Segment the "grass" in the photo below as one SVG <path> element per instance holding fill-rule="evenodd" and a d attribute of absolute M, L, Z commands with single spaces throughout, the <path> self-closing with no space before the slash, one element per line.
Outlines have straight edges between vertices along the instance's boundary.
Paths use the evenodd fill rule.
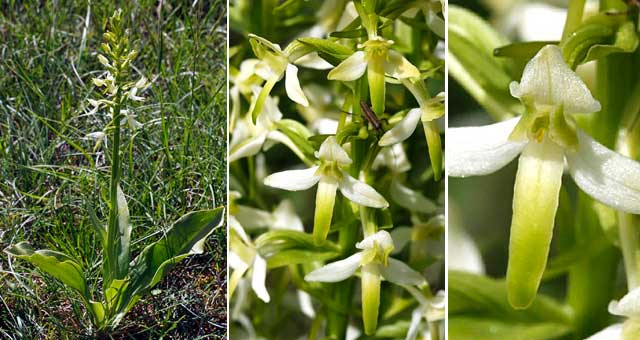
<path fill-rule="evenodd" d="M 82 259 L 90 284 L 99 288 L 100 248 L 90 224 L 88 210 L 93 207 L 103 221 L 107 212 L 105 201 L 108 179 L 109 154 L 104 147 L 94 149 L 95 142 L 85 138 L 87 133 L 100 130 L 110 119 L 104 112 L 89 116 L 88 98 L 101 98 L 90 81 L 103 70 L 96 57 L 106 19 L 120 6 L 131 30 L 131 35 L 140 54 L 134 63 L 134 77 L 147 76 L 154 84 L 144 94 L 146 101 L 134 109 L 143 127 L 133 133 L 127 129 L 123 141 L 123 190 L 127 197 L 134 227 L 132 236 L 134 257 L 149 240 L 161 238 L 163 230 L 184 213 L 226 204 L 226 14 L 224 1 L 164 2 L 141 0 L 136 2 L 122 1 L 118 4 L 90 3 L 86 1 L 4 2 L 0 6 L 0 248 L 25 239 L 37 248 L 56 249 Z M 209 240 L 205 254 L 183 260 L 156 288 L 155 294 L 144 297 L 109 338 L 172 338 L 177 339 L 222 338 L 226 337 L 226 238 L 224 229 L 219 229 Z M 7 339 L 58 339 L 91 337 L 91 328 L 86 313 L 75 295 L 52 278 L 42 274 L 25 262 L 11 260 L 4 253 L 0 257 L 0 334 Z"/>

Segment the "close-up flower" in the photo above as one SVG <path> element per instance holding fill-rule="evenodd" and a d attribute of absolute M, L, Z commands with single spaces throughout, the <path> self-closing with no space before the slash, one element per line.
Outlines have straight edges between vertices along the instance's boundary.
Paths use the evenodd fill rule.
<path fill-rule="evenodd" d="M 640 108 L 638 78 L 633 65 L 638 46 L 636 6 L 622 1 L 572 1 L 565 4 L 554 2 L 471 2 L 451 1 L 448 10 L 449 103 L 457 103 L 449 109 L 445 166 L 449 181 L 449 246 L 464 247 L 466 251 L 450 252 L 448 296 L 448 334 L 451 339 L 636 339 L 640 333 L 636 323 L 640 268 L 637 256 L 640 245 L 636 214 L 640 214 L 640 165 L 637 144 Z"/>

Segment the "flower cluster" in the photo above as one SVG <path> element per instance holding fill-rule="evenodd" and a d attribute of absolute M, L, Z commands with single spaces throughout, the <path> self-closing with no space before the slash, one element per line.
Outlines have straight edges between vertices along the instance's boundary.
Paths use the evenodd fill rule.
<path fill-rule="evenodd" d="M 326 1 L 322 5 L 299 2 L 289 8 L 272 8 L 267 1 L 257 7 L 262 11 L 285 17 L 309 13 L 317 25 L 302 31 L 273 28 L 270 18 L 260 23 L 262 29 L 243 31 L 248 40 L 232 47 L 230 90 L 231 107 L 230 186 L 234 192 L 230 212 L 230 295 L 233 308 L 231 332 L 268 337 L 291 332 L 302 335 L 309 331 L 284 323 L 280 329 L 265 326 L 266 318 L 278 317 L 280 311 L 295 309 L 312 318 L 312 332 L 323 332 L 327 337 L 344 338 L 348 331 L 374 336 L 400 319 L 406 322 L 395 336 L 413 339 L 420 333 L 441 335 L 445 293 L 441 274 L 444 227 L 442 201 L 443 197 L 441 125 L 444 112 L 442 42 L 444 33 L 442 2 L 408 2 L 403 5 L 367 0 L 363 1 Z M 245 21 L 249 5 L 240 0 L 231 9 L 231 20 L 237 20 L 237 27 L 257 27 Z M 387 301 L 399 302 L 408 298 L 409 302 L 389 317 Z M 362 317 L 354 315 L 352 305 L 357 301 Z M 414 133 L 420 121 L 425 133 Z M 394 291 L 385 281 L 403 288 Z M 361 299 L 355 298 L 359 281 Z"/>

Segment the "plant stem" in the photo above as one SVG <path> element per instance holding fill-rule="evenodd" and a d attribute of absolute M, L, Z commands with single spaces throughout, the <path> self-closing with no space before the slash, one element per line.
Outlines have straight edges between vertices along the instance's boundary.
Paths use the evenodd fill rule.
<path fill-rule="evenodd" d="M 566 39 L 577 27 L 581 24 L 586 0 L 571 0 L 569 3 L 565 24 L 562 36 L 562 40 Z"/>
<path fill-rule="evenodd" d="M 107 230 L 107 240 L 104 251 L 109 254 L 104 261 L 104 293 L 108 288 L 114 279 L 122 279 L 127 273 L 119 273 L 118 255 L 117 252 L 118 248 L 115 243 L 118 236 L 118 188 L 120 180 L 120 124 L 120 112 L 121 108 L 120 91 L 119 89 L 115 97 L 116 104 L 113 110 L 113 116 L 111 124 L 113 125 L 112 159 L 111 170 L 109 205 L 109 216 Z"/>

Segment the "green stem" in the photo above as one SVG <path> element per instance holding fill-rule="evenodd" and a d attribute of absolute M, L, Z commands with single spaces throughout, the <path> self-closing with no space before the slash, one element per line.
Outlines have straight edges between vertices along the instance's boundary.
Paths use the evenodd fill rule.
<path fill-rule="evenodd" d="M 583 16 L 585 4 L 586 0 L 571 0 L 569 3 L 565 24 L 562 36 L 562 40 L 564 40 L 581 24 Z"/>
<path fill-rule="evenodd" d="M 108 253 L 108 257 L 109 261 L 104 261 L 105 291 L 110 285 L 113 279 L 119 279 L 125 276 L 120 277 L 118 272 L 119 264 L 117 263 L 118 259 L 116 252 L 117 248 L 113 243 L 117 238 L 117 234 L 118 230 L 117 226 L 118 212 L 117 192 L 121 176 L 120 169 L 120 112 L 121 108 L 120 99 L 120 90 L 115 96 L 117 105 L 114 108 L 112 121 L 113 131 L 112 154 L 112 158 L 109 202 L 110 200 L 107 238 L 108 242 L 104 251 Z"/>

